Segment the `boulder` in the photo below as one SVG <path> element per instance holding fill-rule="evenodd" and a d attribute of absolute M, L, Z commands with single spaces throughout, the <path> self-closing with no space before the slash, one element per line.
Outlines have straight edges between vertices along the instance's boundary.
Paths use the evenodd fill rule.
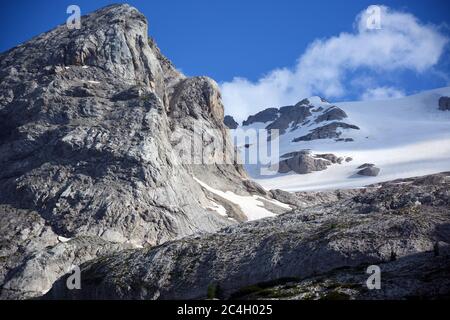
<path fill-rule="evenodd" d="M 361 169 L 369 167 L 373 167 L 376 165 L 372 163 L 365 163 L 361 165 L 356 169 Z"/>
<path fill-rule="evenodd" d="M 319 158 L 321 158 L 329 161 L 333 163 L 334 164 L 338 163 L 338 164 L 342 163 L 343 159 L 342 157 L 339 157 L 333 154 L 329 153 L 330 154 L 315 154 L 314 157 Z"/>
<path fill-rule="evenodd" d="M 290 158 L 279 162 L 279 168 L 278 173 L 286 173 L 292 171 L 299 174 L 305 174 L 310 173 L 314 171 L 321 171 L 326 169 L 331 163 L 330 161 L 322 159 L 317 159 L 306 153 L 298 153 Z"/>
<path fill-rule="evenodd" d="M 291 152 L 283 154 L 280 158 L 291 158 L 298 155 L 311 155 L 311 150 L 309 149 L 303 149 L 303 150 Z"/>
<path fill-rule="evenodd" d="M 380 169 L 376 167 L 372 166 L 368 167 L 365 167 L 365 168 L 358 171 L 357 174 L 364 176 L 378 176 Z"/>
<path fill-rule="evenodd" d="M 293 130 L 305 121 L 308 117 L 312 115 L 310 111 L 312 107 L 308 105 L 297 105 L 293 106 L 284 106 L 279 109 L 279 117 L 265 128 L 268 130 L 272 130 L 274 129 L 279 130 L 279 134 L 284 134 L 290 126 Z"/>

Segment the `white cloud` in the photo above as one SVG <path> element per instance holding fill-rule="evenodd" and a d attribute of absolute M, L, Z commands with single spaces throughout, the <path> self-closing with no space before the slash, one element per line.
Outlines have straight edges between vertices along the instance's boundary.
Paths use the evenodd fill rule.
<path fill-rule="evenodd" d="M 343 33 L 325 40 L 315 40 L 299 58 L 295 67 L 291 69 L 285 68 L 271 71 L 256 82 L 252 82 L 244 78 L 235 78 L 230 82 L 221 83 L 223 99 L 227 114 L 233 115 L 237 120 L 241 120 L 265 107 L 278 106 L 295 103 L 304 97 L 315 95 L 321 95 L 330 98 L 336 98 L 344 96 L 348 90 L 346 83 L 351 84 L 351 79 L 345 79 L 349 74 L 363 68 L 376 73 L 404 70 L 411 70 L 420 73 L 425 71 L 437 64 L 449 39 L 434 26 L 423 24 L 413 15 L 392 10 L 387 7 L 381 6 L 381 29 L 367 29 L 366 24 L 368 16 L 367 10 L 362 12 L 356 17 L 353 33 Z M 391 95 L 400 94 L 401 90 L 395 93 L 392 88 L 384 92 Z M 382 88 L 375 88 L 373 94 L 379 92 L 381 97 Z"/>
<path fill-rule="evenodd" d="M 361 95 L 361 100 L 369 101 L 372 100 L 383 100 L 395 98 L 399 98 L 405 96 L 405 95 L 404 91 L 392 87 L 388 87 L 384 86 L 386 87 L 380 87 L 368 89 Z"/>

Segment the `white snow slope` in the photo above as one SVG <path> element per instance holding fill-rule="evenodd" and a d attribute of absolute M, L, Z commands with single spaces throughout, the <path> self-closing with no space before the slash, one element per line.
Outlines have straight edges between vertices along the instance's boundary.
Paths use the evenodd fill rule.
<path fill-rule="evenodd" d="M 193 177 L 202 187 L 211 192 L 239 206 L 243 212 L 247 217 L 249 221 L 260 219 L 266 217 L 275 216 L 275 214 L 264 207 L 264 203 L 260 200 L 263 200 L 269 202 L 285 209 L 290 209 L 292 208 L 288 205 L 275 200 L 266 199 L 262 197 L 257 195 L 247 196 L 241 196 L 229 191 L 224 192 L 213 188 L 201 181 L 195 177 Z M 226 216 L 226 211 L 224 207 L 214 203 L 214 207 L 209 207 L 216 211 L 221 215 Z"/>
<path fill-rule="evenodd" d="M 244 164 L 251 177 L 266 189 L 280 189 L 288 191 L 323 190 L 329 189 L 362 187 L 369 184 L 401 178 L 430 174 L 450 170 L 450 111 L 442 111 L 438 109 L 438 101 L 441 96 L 450 96 L 450 87 L 445 87 L 402 98 L 381 101 L 345 102 L 333 104 L 344 110 L 348 116 L 343 122 L 359 126 L 360 130 L 343 130 L 342 138 L 354 138 L 353 142 L 337 142 L 333 139 L 325 139 L 292 143 L 293 138 L 305 135 L 316 126 L 303 126 L 293 131 L 288 131 L 280 137 L 280 155 L 290 152 L 305 149 L 311 149 L 312 153 L 330 153 L 344 157 L 352 157 L 354 161 L 334 164 L 325 170 L 301 175 L 291 172 L 286 174 L 260 175 L 260 165 Z M 373 163 L 382 170 L 377 177 L 368 177 L 357 175 L 357 167 L 364 163 Z M 329 104 L 321 102 L 319 98 L 315 97 L 309 99 L 314 106 L 330 106 Z M 264 128 L 268 123 L 254 123 L 241 129 Z M 256 147 L 256 142 L 249 150 Z M 247 149 L 240 147 L 241 151 Z"/>

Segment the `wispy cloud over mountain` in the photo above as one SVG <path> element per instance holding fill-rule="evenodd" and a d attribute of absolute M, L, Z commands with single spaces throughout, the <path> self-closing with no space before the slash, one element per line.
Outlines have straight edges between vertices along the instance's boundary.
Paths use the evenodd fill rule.
<path fill-rule="evenodd" d="M 381 100 L 393 98 L 399 98 L 405 96 L 404 90 L 400 90 L 392 87 L 388 87 L 384 86 L 384 87 L 371 88 L 366 90 L 361 96 L 362 101 L 363 100 Z"/>
<path fill-rule="evenodd" d="M 355 18 L 354 31 L 350 33 L 345 32 L 327 39 L 318 39 L 312 42 L 307 49 L 299 58 L 293 68 L 280 68 L 269 72 L 261 78 L 254 82 L 242 77 L 236 77 L 230 82 L 226 82 L 221 85 L 226 112 L 240 120 L 264 107 L 278 106 L 295 103 L 299 98 L 315 95 L 320 95 L 330 98 L 343 98 L 350 91 L 356 89 L 355 80 L 360 76 L 359 71 L 369 73 L 372 79 L 372 87 L 359 88 L 361 99 L 379 99 L 402 96 L 404 89 L 387 85 L 382 81 L 386 74 L 407 71 L 422 74 L 432 71 L 444 54 L 449 38 L 438 26 L 423 23 L 410 13 L 397 11 L 380 5 L 380 29 L 369 29 L 366 22 L 370 19 L 371 10 L 364 10 Z"/>

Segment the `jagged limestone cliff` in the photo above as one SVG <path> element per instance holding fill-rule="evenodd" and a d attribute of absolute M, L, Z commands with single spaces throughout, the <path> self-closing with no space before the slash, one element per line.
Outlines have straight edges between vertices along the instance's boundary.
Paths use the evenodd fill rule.
<path fill-rule="evenodd" d="M 234 159 L 234 151 L 223 122 L 223 109 L 217 84 L 207 77 L 186 78 L 163 56 L 153 40 L 148 38 L 147 20 L 139 11 L 128 5 L 112 5 L 81 18 L 81 29 L 70 30 L 62 25 L 0 55 L 0 219 L 1 223 L 0 280 L 2 298 L 20 298 L 39 295 L 49 289 L 53 281 L 66 272 L 70 266 L 122 248 L 158 245 L 169 240 L 200 232 L 210 232 L 248 218 L 240 207 L 214 195 L 195 180 L 205 181 L 216 189 L 249 196 L 249 191 L 265 197 L 271 197 L 247 179 L 242 167 L 232 160 L 224 163 L 219 158 Z M 190 161 L 181 153 L 189 152 L 194 135 L 200 135 L 200 146 L 207 161 Z M 218 212 L 219 206 L 226 208 L 226 212 Z M 287 209 L 279 206 L 277 214 Z"/>

